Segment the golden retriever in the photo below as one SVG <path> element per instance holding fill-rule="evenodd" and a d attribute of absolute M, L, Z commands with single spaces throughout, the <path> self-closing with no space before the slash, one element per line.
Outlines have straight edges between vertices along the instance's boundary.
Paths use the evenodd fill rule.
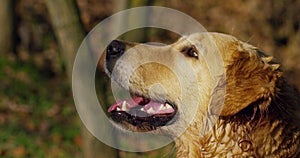
<path fill-rule="evenodd" d="M 279 67 L 272 57 L 267 56 L 255 47 L 239 40 L 232 36 L 219 33 L 196 33 L 182 38 L 170 45 L 159 45 L 133 43 L 115 40 L 109 44 L 101 58 L 100 63 L 111 78 L 130 93 L 132 97 L 115 103 L 108 109 L 112 119 L 124 128 L 137 131 L 159 131 L 178 136 L 178 132 L 183 132 L 175 141 L 178 157 L 300 157 L 300 99 L 298 91 L 286 82 Z"/>

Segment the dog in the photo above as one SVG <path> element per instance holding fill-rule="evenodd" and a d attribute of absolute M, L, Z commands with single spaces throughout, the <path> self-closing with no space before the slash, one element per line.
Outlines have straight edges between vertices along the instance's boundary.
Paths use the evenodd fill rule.
<path fill-rule="evenodd" d="M 172 44 L 168 45 L 141 44 L 115 40 L 110 43 L 100 58 L 100 64 L 108 76 L 122 87 L 130 92 L 131 98 L 116 102 L 108 110 L 113 121 L 123 128 L 135 131 L 157 131 L 178 137 L 175 141 L 177 157 L 187 157 L 191 158 L 202 157 L 300 157 L 300 97 L 298 91 L 292 86 L 286 82 L 279 64 L 272 56 L 267 56 L 257 48 L 230 35 L 210 32 L 201 32 L 182 37 Z"/>

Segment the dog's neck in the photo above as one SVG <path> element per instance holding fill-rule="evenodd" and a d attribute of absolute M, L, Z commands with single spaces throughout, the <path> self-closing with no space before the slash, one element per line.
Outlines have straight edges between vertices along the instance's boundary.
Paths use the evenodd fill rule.
<path fill-rule="evenodd" d="M 247 133 L 248 129 L 244 126 L 231 123 L 225 120 L 219 119 L 209 132 L 204 136 L 199 135 L 199 131 L 196 125 L 191 126 L 180 138 L 176 143 L 177 147 L 177 157 L 187 157 L 191 158 L 202 157 L 231 157 L 235 155 L 239 155 L 242 156 L 244 151 L 248 152 L 252 148 L 252 144 L 251 139 Z"/>
<path fill-rule="evenodd" d="M 210 133 L 203 137 L 194 133 L 200 133 L 195 127 L 191 127 L 176 141 L 177 151 L 177 157 L 187 157 L 191 158 L 202 157 L 228 157 L 241 156 L 245 157 L 252 156 L 260 157 L 269 156 L 282 156 L 288 153 L 293 154 L 299 153 L 299 139 L 300 133 L 298 127 L 293 127 L 284 121 L 278 120 L 271 123 L 264 121 L 256 127 L 252 127 L 251 125 L 243 124 L 238 124 L 225 120 L 220 119 L 216 125 L 211 129 Z M 298 132 L 293 133 L 290 131 L 298 131 Z"/>
<path fill-rule="evenodd" d="M 283 157 L 298 157 L 300 154 L 300 129 L 299 124 L 300 104 L 300 98 L 297 92 L 283 82 L 280 87 L 280 93 L 274 97 L 267 110 L 263 112 L 259 110 L 259 105 L 261 102 L 251 106 L 247 109 L 245 109 L 235 116 L 227 117 L 220 117 L 210 131 L 206 135 L 202 136 L 199 132 L 201 128 L 198 123 L 191 124 L 184 134 L 176 141 L 177 151 L 177 157 L 187 157 L 191 158 L 204 157 L 235 157 L 233 156 L 247 157 L 251 156 L 258 157 L 265 157 L 267 156 L 272 157 L 276 156 Z M 284 95 L 292 92 L 295 96 L 288 95 Z M 286 107 L 280 107 L 284 105 Z"/>

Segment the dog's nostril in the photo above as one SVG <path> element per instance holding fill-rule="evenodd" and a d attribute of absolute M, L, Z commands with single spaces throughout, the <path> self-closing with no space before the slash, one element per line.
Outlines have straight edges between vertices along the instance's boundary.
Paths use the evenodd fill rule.
<path fill-rule="evenodd" d="M 124 44 L 122 42 L 115 40 L 113 41 L 109 44 L 109 45 L 107 49 L 107 56 L 110 57 L 116 57 L 123 54 L 124 52 L 124 48 L 125 50 Z"/>
<path fill-rule="evenodd" d="M 125 51 L 125 43 L 122 42 L 117 40 L 113 40 L 108 46 L 106 50 L 106 66 L 108 71 L 111 72 L 112 72 L 114 66 L 119 57 L 122 56 Z"/>

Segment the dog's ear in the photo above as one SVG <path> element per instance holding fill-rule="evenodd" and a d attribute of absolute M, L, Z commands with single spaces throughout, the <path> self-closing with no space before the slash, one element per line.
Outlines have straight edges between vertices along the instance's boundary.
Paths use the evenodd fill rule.
<path fill-rule="evenodd" d="M 271 99 L 275 92 L 276 84 L 276 80 L 281 76 L 281 72 L 277 70 L 279 66 L 278 64 L 272 63 L 272 57 L 267 57 L 261 52 L 256 50 L 252 50 L 256 52 L 238 52 L 234 53 L 233 59 L 231 63 L 226 69 L 226 83 L 221 85 L 226 85 L 226 89 L 224 103 L 222 109 L 220 112 L 220 116 L 230 116 L 235 114 L 255 102 L 259 101 L 263 102 L 259 106 L 259 108 L 267 108 L 271 101 Z"/>

